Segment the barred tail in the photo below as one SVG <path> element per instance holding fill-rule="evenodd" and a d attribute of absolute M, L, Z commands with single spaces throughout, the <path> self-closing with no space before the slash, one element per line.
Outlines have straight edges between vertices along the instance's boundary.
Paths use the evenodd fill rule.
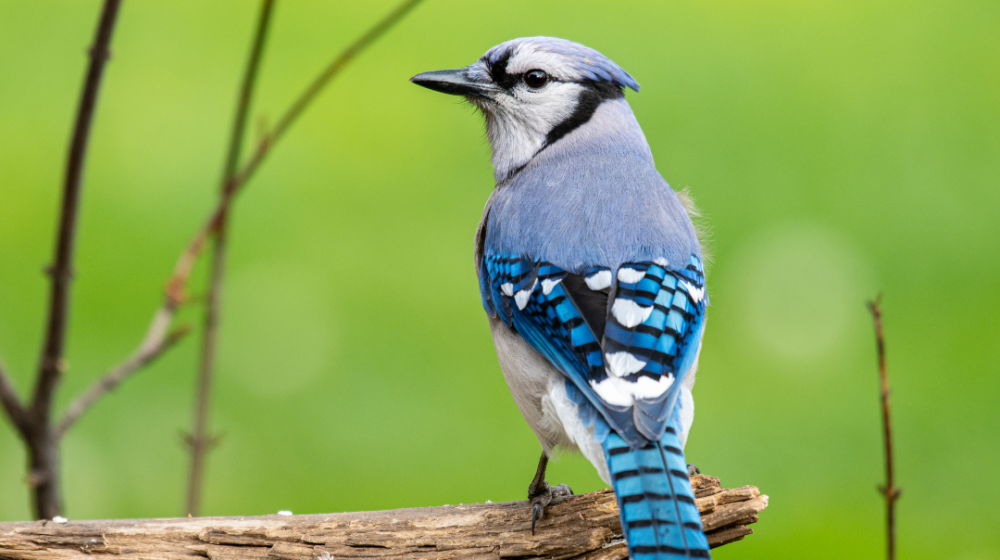
<path fill-rule="evenodd" d="M 651 442 L 639 450 L 632 450 L 614 431 L 604 440 L 604 449 L 621 515 L 621 520 L 631 560 L 685 560 L 710 557 L 709 548 L 703 531 L 688 474 L 681 443 L 677 433 L 678 418 L 675 414 L 659 442 Z"/>

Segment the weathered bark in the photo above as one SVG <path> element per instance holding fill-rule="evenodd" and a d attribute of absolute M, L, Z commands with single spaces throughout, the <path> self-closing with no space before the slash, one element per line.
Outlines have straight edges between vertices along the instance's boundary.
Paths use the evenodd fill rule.
<path fill-rule="evenodd" d="M 80 559 L 104 555 L 124 555 L 145 559 L 190 559 L 204 557 L 214 560 L 247 559 L 325 560 L 339 558 L 478 559 L 513 558 L 615 560 L 627 558 L 614 495 L 608 490 L 557 499 L 549 506 L 533 537 L 530 530 L 530 509 L 525 501 L 320 515 L 92 521 L 0 523 L 0 560 Z M 752 486 L 723 490 L 716 478 L 696 474 L 692 479 L 704 528 L 713 547 L 739 540 L 753 532 L 746 525 L 757 521 L 757 514 L 767 506 L 768 498 Z"/>

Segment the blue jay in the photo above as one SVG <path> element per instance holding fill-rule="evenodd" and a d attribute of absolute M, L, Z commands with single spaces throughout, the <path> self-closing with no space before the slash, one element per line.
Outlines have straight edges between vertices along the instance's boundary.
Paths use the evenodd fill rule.
<path fill-rule="evenodd" d="M 532 37 L 503 42 L 466 68 L 421 73 L 410 81 L 439 92 L 463 96 L 484 113 L 496 182 L 475 237 L 475 258 L 483 307 L 487 314 L 501 369 L 519 410 L 541 443 L 543 452 L 528 494 L 532 507 L 532 530 L 553 497 L 572 493 L 566 485 L 549 487 L 543 475 L 553 449 L 579 450 L 614 489 L 630 555 L 634 559 L 685 559 L 710 557 L 682 451 L 693 419 L 693 386 L 707 306 L 701 247 L 684 203 L 659 174 L 643 132 L 624 97 L 625 87 L 638 91 L 640 86 L 629 74 L 596 50 L 560 38 Z"/>

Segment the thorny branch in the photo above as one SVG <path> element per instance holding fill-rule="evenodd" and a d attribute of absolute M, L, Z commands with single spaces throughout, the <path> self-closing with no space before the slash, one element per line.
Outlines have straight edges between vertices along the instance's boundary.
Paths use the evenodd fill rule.
<path fill-rule="evenodd" d="M 879 372 L 881 389 L 881 398 L 886 471 L 886 485 L 878 488 L 886 500 L 887 512 L 887 560 L 894 560 L 896 550 L 895 511 L 895 504 L 901 494 L 901 490 L 895 486 L 894 477 L 894 464 L 892 440 L 892 432 L 890 416 L 890 392 L 885 353 L 885 345 L 881 307 L 881 293 L 873 301 L 869 301 L 867 305 L 873 317 L 875 327 Z"/>

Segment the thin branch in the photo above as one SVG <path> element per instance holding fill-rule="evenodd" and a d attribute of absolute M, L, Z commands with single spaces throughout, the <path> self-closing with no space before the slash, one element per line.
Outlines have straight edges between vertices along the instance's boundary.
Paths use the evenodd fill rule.
<path fill-rule="evenodd" d="M 73 274 L 72 264 L 75 245 L 83 171 L 98 93 L 106 62 L 110 56 L 109 45 L 119 9 L 121 0 L 106 0 L 99 21 L 95 41 L 89 52 L 91 59 L 79 105 L 68 156 L 54 263 L 48 271 L 51 277 L 50 302 L 46 334 L 33 402 L 33 413 L 38 417 L 48 417 L 54 392 L 63 369 L 62 362 L 69 308 L 70 284 Z"/>
<path fill-rule="evenodd" d="M 346 64 L 423 0 L 406 0 L 375 25 L 368 32 L 338 55 L 281 117 L 278 124 L 272 131 L 261 138 L 249 159 L 234 175 L 226 186 L 225 192 L 208 218 L 200 228 L 177 262 L 173 275 L 169 280 L 166 288 L 168 304 L 175 305 L 186 300 L 185 288 L 193 267 L 210 235 L 219 227 L 234 198 L 254 174 L 274 146 L 287 132 L 290 127 L 323 88 L 339 74 Z"/>
<path fill-rule="evenodd" d="M 190 326 L 186 325 L 168 332 L 173 314 L 161 309 L 152 322 L 142 342 L 130 357 L 112 369 L 91 386 L 86 392 L 75 400 L 69 407 L 55 430 L 55 437 L 58 442 L 80 417 L 92 407 L 100 398 L 116 389 L 121 382 L 144 367 L 153 362 L 191 332 Z"/>
<path fill-rule="evenodd" d="M 89 388 L 86 393 L 74 400 L 69 407 L 53 433 L 57 441 L 61 439 L 73 424 L 103 396 L 112 391 L 124 380 L 155 360 L 178 343 L 191 331 L 188 324 L 173 330 L 168 329 L 179 307 L 188 301 L 182 297 L 183 291 L 204 240 L 199 244 L 197 240 L 203 238 L 200 231 L 196 241 L 191 243 L 180 256 L 165 290 L 164 302 L 154 313 L 146 334 L 138 346 L 126 360 L 111 370 Z"/>
<path fill-rule="evenodd" d="M 890 392 L 885 353 L 885 345 L 881 307 L 881 293 L 873 301 L 869 301 L 867 305 L 873 317 L 875 327 L 879 372 L 881 389 L 881 397 L 886 473 L 886 485 L 878 488 L 886 500 L 887 512 L 887 560 L 895 560 L 896 552 L 895 504 L 901 494 L 901 490 L 895 486 L 894 475 L 894 461 L 892 439 L 892 431 L 890 417 Z"/>
<path fill-rule="evenodd" d="M 68 156 L 55 252 L 55 260 L 49 270 L 51 284 L 46 332 L 28 422 L 23 433 L 29 452 L 31 467 L 29 479 L 35 482 L 34 488 L 35 514 L 41 518 L 51 518 L 59 514 L 61 509 L 61 496 L 58 483 L 58 451 L 51 427 L 51 411 L 54 394 L 65 368 L 64 351 L 68 321 L 71 282 L 73 274 L 73 260 L 83 172 L 91 127 L 104 68 L 110 55 L 109 47 L 121 0 L 105 0 L 97 27 L 94 43 L 89 51 L 90 62 L 80 100 Z"/>
<path fill-rule="evenodd" d="M 28 420 L 26 411 L 23 406 L 15 388 L 3 368 L 2 364 L 0 364 L 0 405 L 6 413 L 18 431 L 23 433 Z"/>
<path fill-rule="evenodd" d="M 213 438 L 208 433 L 209 408 L 217 345 L 218 323 L 220 311 L 224 273 L 228 207 L 222 209 L 213 236 L 213 250 L 205 311 L 203 335 L 192 433 L 187 439 L 191 453 L 186 504 L 186 513 L 198 516 L 206 456 Z M 231 134 L 220 189 L 220 198 L 224 198 L 229 184 L 236 172 L 255 83 L 263 52 L 275 0 L 262 0 L 257 27 L 247 63 Z"/>
<path fill-rule="evenodd" d="M 254 174 L 270 151 L 323 89 L 332 81 L 347 64 L 418 4 L 422 0 L 406 0 L 337 56 L 313 81 L 282 116 L 274 130 L 262 137 L 247 163 L 236 172 L 235 167 L 252 89 L 257 64 L 263 42 L 262 34 L 266 25 L 267 2 L 262 6 L 261 21 L 248 64 L 230 147 L 223 189 L 218 206 L 191 244 L 178 264 L 178 270 L 168 287 L 168 296 L 176 301 L 184 300 L 184 288 L 192 267 L 209 236 L 214 234 L 216 243 L 213 256 L 199 375 L 198 394 L 195 412 L 195 431 L 188 439 L 192 453 L 186 511 L 194 516 L 198 513 L 205 455 L 213 439 L 206 432 L 212 373 L 214 365 L 222 278 L 224 266 L 225 228 L 228 211 L 234 197 Z"/>
<path fill-rule="evenodd" d="M 357 40 L 336 57 L 299 97 L 280 119 L 271 134 L 271 144 L 276 143 L 293 124 L 315 98 L 328 84 L 348 63 L 388 30 L 418 4 L 423 0 L 405 0 Z"/>

